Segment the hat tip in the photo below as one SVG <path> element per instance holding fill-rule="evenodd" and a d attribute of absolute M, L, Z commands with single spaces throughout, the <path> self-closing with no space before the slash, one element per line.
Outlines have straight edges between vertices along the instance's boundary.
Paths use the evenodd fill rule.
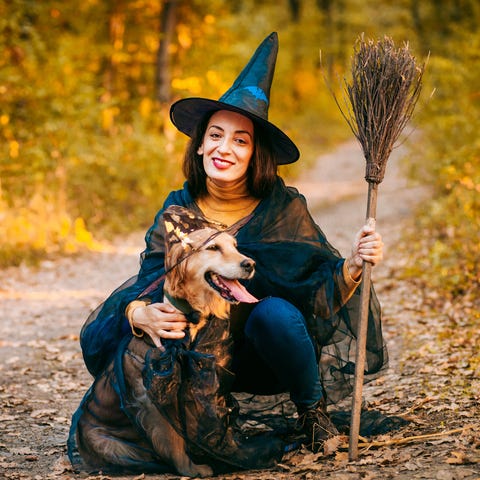
<path fill-rule="evenodd" d="M 267 38 L 275 41 L 278 42 L 278 33 L 275 31 L 274 31 L 269 34 Z"/>

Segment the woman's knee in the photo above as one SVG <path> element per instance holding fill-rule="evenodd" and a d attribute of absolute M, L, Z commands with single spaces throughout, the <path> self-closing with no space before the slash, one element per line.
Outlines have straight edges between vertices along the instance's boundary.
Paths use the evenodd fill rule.
<path fill-rule="evenodd" d="M 258 335 L 268 335 L 274 332 L 278 333 L 282 329 L 293 331 L 295 327 L 305 329 L 305 320 L 301 312 L 292 304 L 282 298 L 274 297 L 269 297 L 260 301 L 251 312 L 246 324 L 245 331 L 246 335 L 250 337 Z"/>

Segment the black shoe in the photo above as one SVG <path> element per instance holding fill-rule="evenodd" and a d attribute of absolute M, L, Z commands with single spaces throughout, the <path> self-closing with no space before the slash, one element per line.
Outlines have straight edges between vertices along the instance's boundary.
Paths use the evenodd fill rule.
<path fill-rule="evenodd" d="M 299 417 L 297 423 L 298 427 L 306 437 L 306 441 L 305 446 L 313 452 L 316 453 L 321 451 L 326 440 L 340 434 L 337 429 L 330 419 L 327 412 L 325 399 L 322 399 L 315 405 L 309 408 L 304 409 L 300 408 L 298 410 Z"/>

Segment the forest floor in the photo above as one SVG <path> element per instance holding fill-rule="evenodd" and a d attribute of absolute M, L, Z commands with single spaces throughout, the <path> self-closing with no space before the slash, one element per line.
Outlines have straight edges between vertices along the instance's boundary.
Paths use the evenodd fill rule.
<path fill-rule="evenodd" d="M 228 480 L 306 479 L 329 478 L 337 480 L 378 479 L 479 480 L 480 476 L 480 374 L 478 362 L 472 361 L 478 354 L 478 331 L 469 331 L 468 305 L 450 302 L 412 280 L 402 278 L 398 273 L 408 260 L 408 247 L 402 242 L 403 234 L 413 228 L 413 209 L 429 193 L 422 187 L 409 185 L 402 173 L 399 151 L 394 151 L 390 159 L 385 180 L 380 186 L 377 224 L 386 244 L 384 262 L 373 270 L 373 279 L 384 313 L 384 331 L 390 354 L 390 367 L 380 378 L 364 387 L 365 405 L 388 415 L 398 415 L 409 421 L 407 425 L 389 434 L 361 440 L 358 461 L 348 461 L 347 438 L 341 438 L 328 455 L 299 451 L 289 454 L 277 468 L 264 471 L 242 472 L 216 477 Z M 46 260 L 37 268 L 23 266 L 0 271 L 0 479 L 77 479 L 104 480 L 115 477 L 73 474 L 66 456 L 66 442 L 71 416 L 92 381 L 82 361 L 79 343 L 79 331 L 88 314 L 117 286 L 137 271 L 139 253 L 143 248 L 143 234 L 139 233 L 123 239 L 103 251 Z M 305 194 L 314 217 L 329 239 L 344 255 L 348 254 L 351 241 L 364 220 L 366 204 L 366 183 L 363 179 L 364 163 L 359 148 L 352 142 L 341 146 L 331 154 L 320 157 L 316 165 L 292 183 Z M 134 475 L 115 478 L 165 480 L 179 479 L 178 475 Z"/>

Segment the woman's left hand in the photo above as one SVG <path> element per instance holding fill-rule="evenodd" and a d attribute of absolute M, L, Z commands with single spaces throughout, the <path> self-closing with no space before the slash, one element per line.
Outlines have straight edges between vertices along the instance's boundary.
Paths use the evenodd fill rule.
<path fill-rule="evenodd" d="M 384 244 L 381 235 L 375 231 L 375 219 L 369 218 L 367 222 L 358 232 L 355 237 L 350 258 L 347 259 L 349 271 L 352 277 L 356 279 L 360 276 L 362 270 L 363 262 L 369 262 L 374 266 L 379 264 L 383 258 L 383 248 Z"/>

